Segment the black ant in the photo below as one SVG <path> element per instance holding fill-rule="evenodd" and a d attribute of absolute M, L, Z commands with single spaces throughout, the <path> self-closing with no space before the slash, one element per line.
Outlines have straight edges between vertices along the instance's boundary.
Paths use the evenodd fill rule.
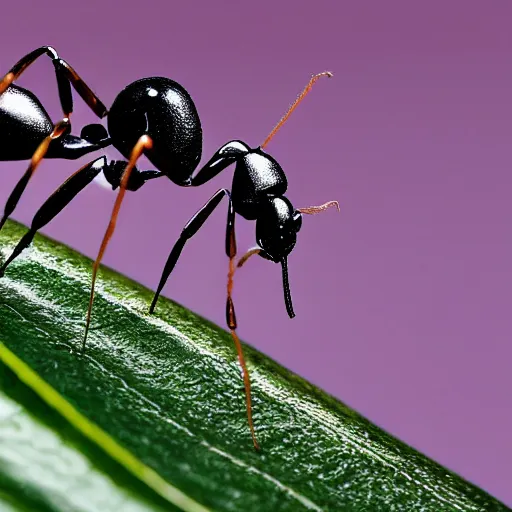
<path fill-rule="evenodd" d="M 235 331 L 237 324 L 233 302 L 231 298 L 236 255 L 235 214 L 256 222 L 258 248 L 250 250 L 238 263 L 239 268 L 253 253 L 281 265 L 286 309 L 291 319 L 294 315 L 288 280 L 287 257 L 295 246 L 297 233 L 302 226 L 302 214 L 315 214 L 331 206 L 340 207 L 334 200 L 317 207 L 295 209 L 284 195 L 287 189 L 287 178 L 280 165 L 263 150 L 318 79 L 323 76 L 333 76 L 327 72 L 313 76 L 306 87 L 262 144 L 255 149 L 236 139 L 223 145 L 204 166 L 195 172 L 202 156 L 202 131 L 199 117 L 189 93 L 175 81 L 161 77 L 144 78 L 131 83 L 118 94 L 109 111 L 105 106 L 67 62 L 60 58 L 53 47 L 45 46 L 32 51 L 15 64 L 0 82 L 0 160 L 7 161 L 31 159 L 30 165 L 8 198 L 0 225 L 0 229 L 14 210 L 26 186 L 43 158 L 75 159 L 112 144 L 128 161 L 108 161 L 104 155 L 81 167 L 52 194 L 35 214 L 30 228 L 0 269 L 0 278 L 10 263 L 31 243 L 37 231 L 47 224 L 84 188 L 102 172 L 114 190 L 119 189 L 110 220 L 93 267 L 90 298 L 82 347 L 84 351 L 91 318 L 95 283 L 99 266 L 116 224 L 117 218 L 126 190 L 136 191 L 148 180 L 165 176 L 181 187 L 197 187 L 210 180 L 231 164 L 236 164 L 231 192 L 221 188 L 187 223 L 168 257 L 150 309 L 152 314 L 159 296 L 187 241 L 197 232 L 225 196 L 229 200 L 225 249 L 229 259 L 226 313 L 227 323 L 235 343 L 244 379 L 248 420 L 254 446 L 258 449 L 252 420 L 250 382 L 240 343 Z M 33 93 L 12 83 L 43 54 L 49 56 L 54 66 L 63 119 L 54 124 L 42 105 Z M 99 119 L 107 117 L 108 131 L 100 124 L 85 125 L 79 138 L 71 134 L 70 116 L 73 110 L 72 86 Z M 138 170 L 135 164 L 143 154 L 158 170 Z"/>

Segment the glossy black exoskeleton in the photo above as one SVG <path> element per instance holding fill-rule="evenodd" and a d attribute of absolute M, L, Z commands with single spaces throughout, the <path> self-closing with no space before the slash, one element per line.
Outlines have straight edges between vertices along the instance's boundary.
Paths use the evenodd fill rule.
<path fill-rule="evenodd" d="M 235 164 L 232 190 L 220 189 L 187 223 L 167 260 L 150 309 L 153 313 L 158 298 L 186 243 L 200 228 L 225 196 L 229 199 L 226 238 L 226 250 L 230 264 L 228 277 L 227 322 L 237 346 L 240 362 L 244 371 L 249 421 L 254 443 L 257 448 L 251 417 L 249 380 L 238 339 L 235 334 L 236 320 L 231 296 L 236 253 L 235 214 L 256 222 L 257 249 L 252 250 L 242 260 L 255 253 L 271 261 L 281 264 L 286 308 L 290 317 L 294 316 L 288 281 L 287 258 L 294 247 L 302 222 L 302 213 L 316 213 L 338 203 L 332 201 L 319 207 L 295 209 L 286 197 L 287 179 L 282 167 L 263 149 L 319 77 L 331 74 L 325 72 L 315 76 L 261 146 L 253 148 L 241 141 L 231 141 L 221 147 L 206 164 L 196 171 L 202 157 L 202 131 L 199 117 L 191 97 L 183 87 L 171 79 L 160 77 L 143 78 L 130 84 L 120 92 L 108 110 L 68 63 L 61 59 L 52 47 L 41 47 L 22 58 L 0 82 L 0 161 L 31 159 L 29 167 L 9 197 L 0 224 L 0 229 L 14 210 L 33 173 L 43 158 L 75 159 L 112 144 L 128 161 L 110 161 L 104 156 L 95 159 L 77 171 L 49 197 L 36 214 L 30 228 L 0 269 L 0 277 L 9 265 L 32 241 L 37 231 L 49 222 L 84 188 L 101 172 L 114 189 L 120 188 L 110 221 L 93 268 L 91 292 L 84 339 L 84 348 L 90 322 L 97 271 L 108 242 L 114 231 L 118 213 L 126 190 L 136 191 L 148 180 L 164 176 L 181 187 L 196 187 L 206 183 L 231 164 Z M 50 56 L 55 69 L 63 118 L 54 125 L 35 94 L 12 83 L 26 68 L 42 55 Z M 82 129 L 80 137 L 71 134 L 70 116 L 73 109 L 72 86 L 98 118 L 107 118 L 108 131 L 100 124 L 89 124 Z M 138 170 L 135 163 L 144 154 L 157 170 Z"/>

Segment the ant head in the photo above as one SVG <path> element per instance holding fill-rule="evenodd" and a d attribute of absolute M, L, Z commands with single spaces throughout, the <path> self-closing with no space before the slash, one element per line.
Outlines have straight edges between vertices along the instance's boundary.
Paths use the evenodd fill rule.
<path fill-rule="evenodd" d="M 281 263 L 283 280 L 283 286 L 285 297 L 285 302 L 288 314 L 292 319 L 295 315 L 293 309 L 288 279 L 288 275 L 287 258 L 293 249 L 296 243 L 296 236 L 302 225 L 302 216 L 300 212 L 294 209 L 290 202 L 285 196 L 280 197 L 270 197 L 261 207 L 260 214 L 257 219 L 256 224 L 256 237 L 260 248 L 259 253 L 260 256 L 276 263 Z"/>
<path fill-rule="evenodd" d="M 302 213 L 313 214 L 337 203 L 333 201 L 319 207 L 314 207 L 298 210 L 294 209 L 289 200 L 283 194 L 286 190 L 286 178 L 283 171 L 278 190 L 264 187 L 265 183 L 258 182 L 259 192 L 265 191 L 266 198 L 258 197 L 257 215 L 253 217 L 249 211 L 244 216 L 248 219 L 256 219 L 256 235 L 259 247 L 249 250 L 240 260 L 236 266 L 240 267 L 254 254 L 258 254 L 262 257 L 276 263 L 281 263 L 285 303 L 288 314 L 292 319 L 295 315 L 293 309 L 289 285 L 288 275 L 287 258 L 295 246 L 296 242 L 296 236 L 302 225 Z M 313 76 L 305 88 L 270 133 L 257 150 L 248 151 L 249 155 L 245 157 L 245 165 L 250 173 L 253 155 L 265 156 L 265 163 L 271 172 L 280 169 L 279 165 L 267 154 L 263 150 L 287 120 L 291 114 L 308 93 L 316 81 L 323 76 L 332 77 L 331 72 L 323 72 Z M 235 179 L 232 187 L 235 188 Z M 262 174 L 273 174 L 274 172 Z"/>
<path fill-rule="evenodd" d="M 265 259 L 281 264 L 286 307 L 291 319 L 294 315 L 288 279 L 287 257 L 296 245 L 296 235 L 302 227 L 302 214 L 316 214 L 322 212 L 331 207 L 335 207 L 339 210 L 339 205 L 337 201 L 329 201 L 319 206 L 314 206 L 298 209 L 294 209 L 289 200 L 285 196 L 279 197 L 271 197 L 260 206 L 260 213 L 256 222 L 256 234 L 259 247 L 252 249 L 239 260 L 238 267 L 242 266 L 252 254 L 258 254 Z"/>
<path fill-rule="evenodd" d="M 293 249 L 296 243 L 296 235 L 302 225 L 302 217 L 301 213 L 294 209 L 289 200 L 285 196 L 279 197 L 271 197 L 261 205 L 260 213 L 256 222 L 256 236 L 258 244 L 262 250 L 261 256 L 276 263 L 280 262 L 288 256 Z"/>

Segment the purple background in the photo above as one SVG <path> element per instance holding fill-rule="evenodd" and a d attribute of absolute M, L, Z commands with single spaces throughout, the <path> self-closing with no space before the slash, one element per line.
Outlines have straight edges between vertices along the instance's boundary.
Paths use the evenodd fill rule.
<path fill-rule="evenodd" d="M 223 143 L 236 137 L 258 146 L 314 72 L 332 70 L 335 78 L 320 82 L 267 149 L 283 166 L 290 180 L 289 196 L 297 208 L 339 198 L 343 210 L 306 218 L 289 265 L 297 318 L 290 322 L 283 306 L 279 267 L 256 257 L 238 276 L 235 295 L 242 338 L 336 396 L 395 435 L 512 505 L 512 402 L 511 398 L 512 278 L 512 113 L 511 0 L 480 1 L 378 2 L 190 2 L 149 1 L 116 3 L 104 1 L 74 2 L 11 2 L 2 8 L 0 64 L 3 73 L 25 53 L 43 44 L 54 45 L 88 82 L 108 106 L 128 82 L 144 76 L 165 75 L 182 83 L 194 98 L 204 126 L 204 161 Z M 124 202 L 118 229 L 103 262 L 155 289 L 167 254 L 185 222 L 219 187 L 230 186 L 231 170 L 198 190 L 183 190 L 164 179 L 149 184 Z M 166 294 L 224 326 L 226 260 L 223 250 L 226 207 L 216 213 L 190 245 L 165 290 Z M 43 231 L 95 257 L 115 195 L 93 184 Z M 34 179 L 13 218 L 28 223 L 39 205 L 79 164 L 75 162 L 45 162 Z M 55 119 L 60 115 L 51 64 L 42 60 L 18 82 L 37 91 Z M 26 162 L 0 164 L 0 205 L 25 169 Z M 238 220 L 238 246 L 241 252 L 254 244 L 254 224 Z M 76 131 L 94 118 L 78 99 L 72 120 Z M 119 157 L 111 148 L 107 156 Z"/>

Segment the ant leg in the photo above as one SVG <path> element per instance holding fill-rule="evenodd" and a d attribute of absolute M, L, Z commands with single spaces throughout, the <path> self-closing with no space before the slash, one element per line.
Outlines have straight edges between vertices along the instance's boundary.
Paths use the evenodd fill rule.
<path fill-rule="evenodd" d="M 52 131 L 39 145 L 32 157 L 31 162 L 28 168 L 13 190 L 6 203 L 2 218 L 0 220 L 0 230 L 1 230 L 7 219 L 13 212 L 19 200 L 29 181 L 47 152 L 51 142 L 65 133 L 69 130 L 69 120 L 65 119 L 57 123 Z"/>
<path fill-rule="evenodd" d="M 107 113 L 107 109 L 71 66 L 59 57 L 56 51 L 51 46 L 45 46 L 37 49 L 26 55 L 16 63 L 0 82 L 0 95 L 4 92 L 9 86 L 16 79 L 33 63 L 41 56 L 46 54 L 51 58 L 55 68 L 61 105 L 65 117 L 55 124 L 52 131 L 40 144 L 33 156 L 29 167 L 18 183 L 8 199 L 0 224 L 0 230 L 7 219 L 13 212 L 30 179 L 41 161 L 48 151 L 51 141 L 69 132 L 71 128 L 69 118 L 73 109 L 73 104 L 70 83 L 99 118 L 104 117 Z M 107 145 L 111 142 L 107 138 L 102 145 Z"/>
<path fill-rule="evenodd" d="M 236 245 L 235 230 L 235 213 L 229 192 L 225 189 L 220 189 L 210 199 L 190 220 L 184 228 L 181 235 L 175 244 L 170 254 L 163 271 L 162 276 L 150 308 L 149 314 L 153 313 L 160 294 L 168 278 L 175 266 L 187 241 L 194 236 L 226 195 L 229 199 L 225 249 L 229 259 L 229 267 L 227 291 L 226 316 L 228 326 L 236 348 L 240 365 L 242 369 L 245 390 L 248 422 L 254 446 L 259 450 L 259 445 L 256 439 L 252 417 L 251 388 L 249 374 L 245 361 L 241 344 L 235 330 L 237 326 L 234 307 L 232 299 L 233 277 L 235 270 Z"/>
<path fill-rule="evenodd" d="M 42 55 L 46 55 L 50 57 L 54 65 L 61 105 L 65 118 L 69 118 L 73 108 L 73 104 L 70 83 L 89 107 L 99 118 L 103 118 L 109 112 L 105 106 L 88 86 L 68 63 L 59 57 L 55 49 L 50 46 L 43 46 L 33 51 L 26 55 L 15 64 L 0 82 L 0 95 L 32 64 Z"/>
<path fill-rule="evenodd" d="M 34 216 L 30 229 L 22 238 L 17 245 L 10 256 L 0 268 L 0 277 L 3 276 L 7 267 L 14 259 L 20 255 L 22 251 L 30 245 L 36 233 L 60 213 L 80 191 L 84 189 L 96 176 L 104 170 L 107 163 L 106 157 L 103 156 L 82 167 L 71 176 L 47 199 Z"/>
<path fill-rule="evenodd" d="M 73 110 L 73 100 L 71 86 L 72 85 L 92 111 L 100 118 L 105 117 L 108 112 L 105 106 L 69 64 L 59 57 L 55 49 L 49 46 L 43 46 L 31 52 L 20 59 L 0 81 L 0 95 L 31 65 L 41 56 L 46 55 L 51 59 L 54 66 L 57 82 L 59 98 L 63 114 L 63 122 L 68 123 L 68 132 L 72 131 L 69 119 Z M 72 136 L 63 142 L 63 147 L 60 152 L 50 151 L 48 157 L 55 157 L 58 152 L 58 157 L 73 159 L 95 150 L 108 146 L 111 142 L 105 129 L 102 127 L 101 135 L 97 128 L 88 131 L 96 139 L 92 142 L 88 139 L 82 140 Z"/>
<path fill-rule="evenodd" d="M 237 324 L 233 301 L 232 302 L 233 279 L 235 271 L 235 261 L 237 250 L 235 231 L 235 213 L 232 201 L 230 196 L 227 222 L 225 247 L 227 255 L 229 259 L 229 266 L 227 288 L 226 319 L 229 330 L 233 331 L 237 328 Z"/>
<path fill-rule="evenodd" d="M 241 268 L 247 261 L 250 258 L 255 255 L 261 254 L 263 250 L 259 247 L 255 247 L 253 248 L 248 250 L 239 260 L 237 264 L 237 268 Z"/>
<path fill-rule="evenodd" d="M 59 59 L 57 64 L 55 64 L 57 73 L 62 73 L 73 86 L 76 91 L 87 105 L 100 119 L 105 117 L 108 113 L 107 108 L 77 73 L 65 60 Z"/>
<path fill-rule="evenodd" d="M 82 352 L 84 352 L 89 329 L 94 298 L 94 290 L 99 266 L 109 242 L 114 232 L 119 211 L 130 180 L 130 176 L 135 167 L 138 159 L 143 155 L 144 151 L 152 148 L 153 144 L 151 139 L 148 135 L 144 135 L 139 138 L 132 151 L 128 164 L 123 172 L 120 184 L 120 188 L 112 211 L 111 217 L 103 239 L 97 256 L 93 266 L 90 297 L 86 320 L 86 324 L 82 347 Z"/>
<path fill-rule="evenodd" d="M 227 167 L 241 158 L 245 155 L 250 152 L 250 148 L 244 142 L 235 140 L 227 143 L 219 149 L 205 165 L 192 177 L 187 185 L 197 187 L 211 180 Z"/>
<path fill-rule="evenodd" d="M 174 268 L 188 239 L 194 236 L 226 195 L 229 197 L 229 192 L 225 189 L 219 189 L 208 201 L 188 222 L 183 229 L 179 238 L 173 247 L 171 252 L 164 267 L 161 278 L 149 310 L 150 315 L 153 313 L 162 290 L 167 280 Z"/>
<path fill-rule="evenodd" d="M 237 324 L 234 306 L 232 298 L 233 284 L 233 279 L 235 271 L 235 259 L 237 251 L 235 232 L 235 212 L 230 196 L 229 201 L 229 206 L 227 222 L 226 239 L 226 252 L 229 258 L 229 265 L 227 289 L 226 318 L 229 329 L 237 351 L 240 366 L 242 370 L 246 401 L 246 406 L 248 423 L 253 443 L 256 450 L 261 449 L 256 438 L 252 414 L 251 383 L 248 369 L 245 360 L 241 343 L 236 332 Z"/>
<path fill-rule="evenodd" d="M 127 190 L 132 191 L 136 191 L 144 185 L 147 181 L 164 176 L 162 172 L 154 170 L 140 170 L 136 167 L 134 167 L 126 186 Z M 121 184 L 122 178 L 128 164 L 128 162 L 119 160 L 112 160 L 104 171 L 104 175 L 108 183 L 112 186 L 112 190 L 116 190 Z"/>

